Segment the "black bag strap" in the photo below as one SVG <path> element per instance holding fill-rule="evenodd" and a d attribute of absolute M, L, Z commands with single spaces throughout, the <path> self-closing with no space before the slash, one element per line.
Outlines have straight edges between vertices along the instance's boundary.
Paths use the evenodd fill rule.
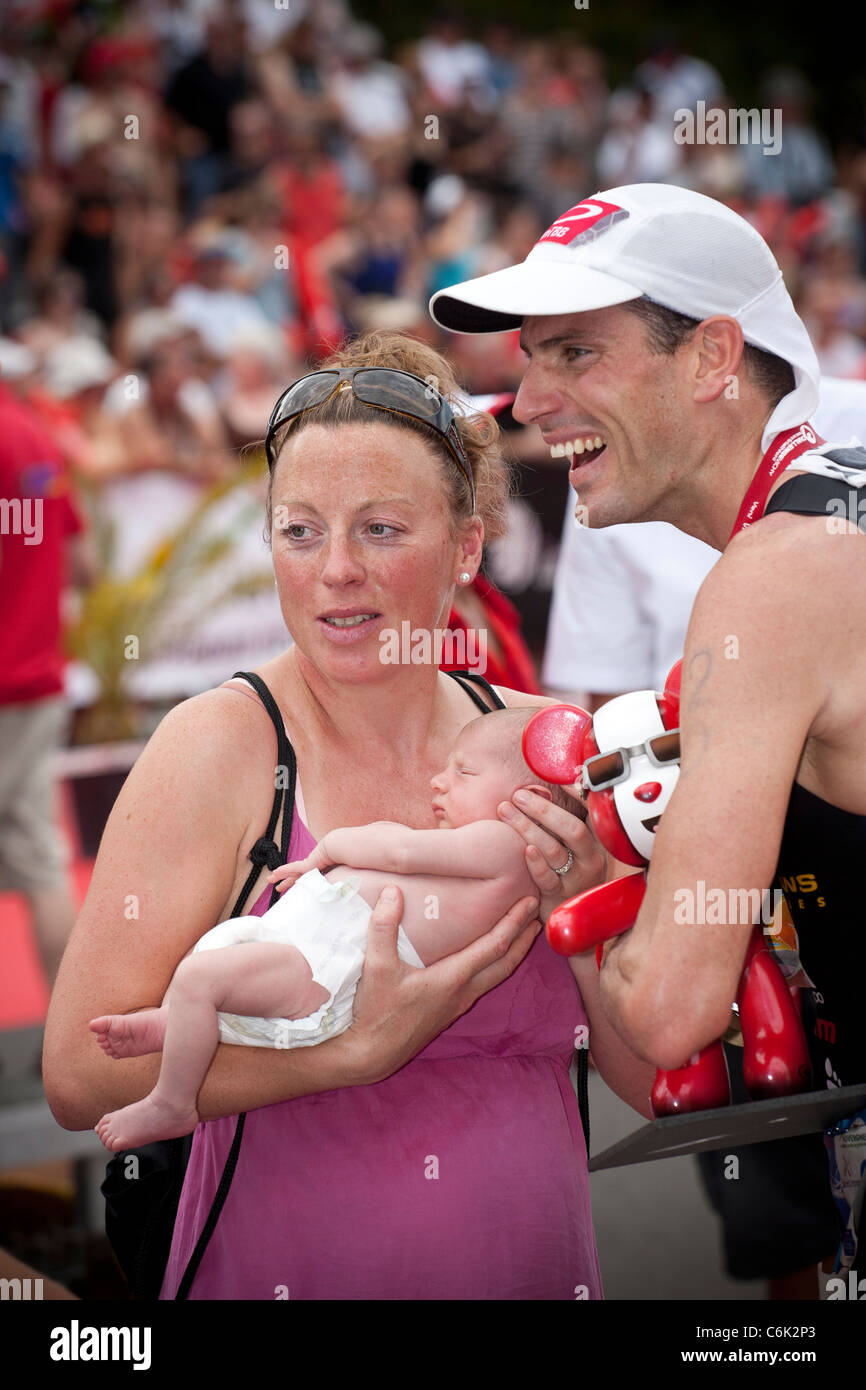
<path fill-rule="evenodd" d="M 587 1159 L 589 1158 L 590 1148 L 590 1128 L 588 1083 L 589 1067 L 588 1062 L 589 1056 L 587 1047 L 582 1047 L 577 1050 L 577 1080 L 576 1090 L 579 1109 L 584 1134 Z"/>
<path fill-rule="evenodd" d="M 294 812 L 297 769 L 295 754 L 285 730 L 281 714 L 265 682 L 253 672 L 237 672 L 231 679 L 241 677 L 250 683 L 258 694 L 274 725 L 277 735 L 278 761 L 275 780 L 275 793 L 270 817 L 265 835 L 256 842 L 249 854 L 253 867 L 231 913 L 232 919 L 240 914 L 264 866 L 271 870 L 286 862 Z M 209 1213 L 176 1292 L 175 1301 L 182 1301 L 186 1299 L 228 1195 L 239 1157 L 246 1115 L 242 1112 L 238 1117 L 233 1139 Z M 281 843 L 279 849 L 273 839 L 281 808 L 283 812 Z M 274 884 L 269 907 L 280 896 Z"/>
<path fill-rule="evenodd" d="M 588 1049 L 582 1048 L 577 1050 L 577 1061 L 576 1092 L 584 1136 L 587 1156 L 590 1148 L 590 1128 L 588 1086 Z M 446 672 L 451 676 L 463 687 L 483 713 L 491 712 L 489 706 L 485 704 L 478 693 L 465 684 L 465 679 L 476 683 L 489 693 L 496 707 L 500 709 L 506 708 L 505 703 L 494 688 L 479 673 L 466 670 Z"/>

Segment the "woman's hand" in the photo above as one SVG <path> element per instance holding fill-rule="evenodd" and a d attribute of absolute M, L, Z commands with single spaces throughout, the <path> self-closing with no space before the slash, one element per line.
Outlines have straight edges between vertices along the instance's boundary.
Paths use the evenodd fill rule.
<path fill-rule="evenodd" d="M 497 809 L 499 816 L 523 837 L 527 845 L 525 856 L 528 869 L 538 889 L 541 900 L 540 915 L 544 921 L 557 906 L 604 880 L 607 870 L 607 857 L 586 823 L 538 794 L 524 788 L 516 791 L 511 802 L 501 802 Z M 568 873 L 560 875 L 555 872 L 567 863 L 569 850 L 574 858 Z"/>
<path fill-rule="evenodd" d="M 394 886 L 384 889 L 374 909 L 369 927 L 365 963 L 354 1004 L 354 1022 L 344 1037 L 364 1049 L 363 1078 L 368 1084 L 382 1079 L 406 1064 L 482 995 L 509 977 L 526 955 L 541 928 L 536 898 L 524 898 L 508 911 L 492 929 L 469 946 L 424 969 L 405 964 L 397 954 L 398 927 L 403 915 L 403 894 Z"/>

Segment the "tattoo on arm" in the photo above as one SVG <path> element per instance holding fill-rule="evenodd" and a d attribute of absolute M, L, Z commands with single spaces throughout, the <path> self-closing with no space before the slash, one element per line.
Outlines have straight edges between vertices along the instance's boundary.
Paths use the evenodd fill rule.
<path fill-rule="evenodd" d="M 702 692 L 712 670 L 712 655 L 708 649 L 701 649 L 694 653 L 689 662 L 689 673 L 693 676 L 696 683 L 690 693 L 690 703 L 696 705 L 702 702 Z"/>
<path fill-rule="evenodd" d="M 710 650 L 703 648 L 694 653 L 689 662 L 689 674 L 694 677 L 695 683 L 689 695 L 688 742 L 688 756 L 685 766 L 681 766 L 680 777 L 697 767 L 710 744 L 710 730 L 700 716 L 694 717 L 693 712 L 706 702 L 703 692 L 712 670 L 712 656 Z"/>

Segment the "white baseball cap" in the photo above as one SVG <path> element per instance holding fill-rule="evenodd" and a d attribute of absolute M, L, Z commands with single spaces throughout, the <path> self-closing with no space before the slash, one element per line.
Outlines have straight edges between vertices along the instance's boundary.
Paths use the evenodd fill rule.
<path fill-rule="evenodd" d="M 44 379 L 50 393 L 59 399 L 67 399 L 85 390 L 108 384 L 118 372 L 118 365 L 99 340 L 85 335 L 77 335 L 64 340 L 48 351 L 44 360 Z"/>
<path fill-rule="evenodd" d="M 697 320 L 721 313 L 739 321 L 746 342 L 786 360 L 794 370 L 795 390 L 779 402 L 763 434 L 766 442 L 781 430 L 807 420 L 818 404 L 820 368 L 805 326 L 795 310 L 772 252 L 757 231 L 743 218 L 715 199 L 677 186 L 648 183 L 628 185 L 601 192 L 563 213 L 545 232 L 522 263 L 438 291 L 430 300 L 429 311 L 436 322 L 451 331 L 472 333 L 518 329 L 525 316 L 567 315 L 623 303 L 641 296 Z"/>

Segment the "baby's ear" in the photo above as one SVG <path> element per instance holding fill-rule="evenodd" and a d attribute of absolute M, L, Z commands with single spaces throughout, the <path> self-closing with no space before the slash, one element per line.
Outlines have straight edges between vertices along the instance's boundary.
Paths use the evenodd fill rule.
<path fill-rule="evenodd" d="M 553 800 L 553 796 L 549 788 L 541 784 L 530 784 L 524 789 L 551 801 Z"/>

